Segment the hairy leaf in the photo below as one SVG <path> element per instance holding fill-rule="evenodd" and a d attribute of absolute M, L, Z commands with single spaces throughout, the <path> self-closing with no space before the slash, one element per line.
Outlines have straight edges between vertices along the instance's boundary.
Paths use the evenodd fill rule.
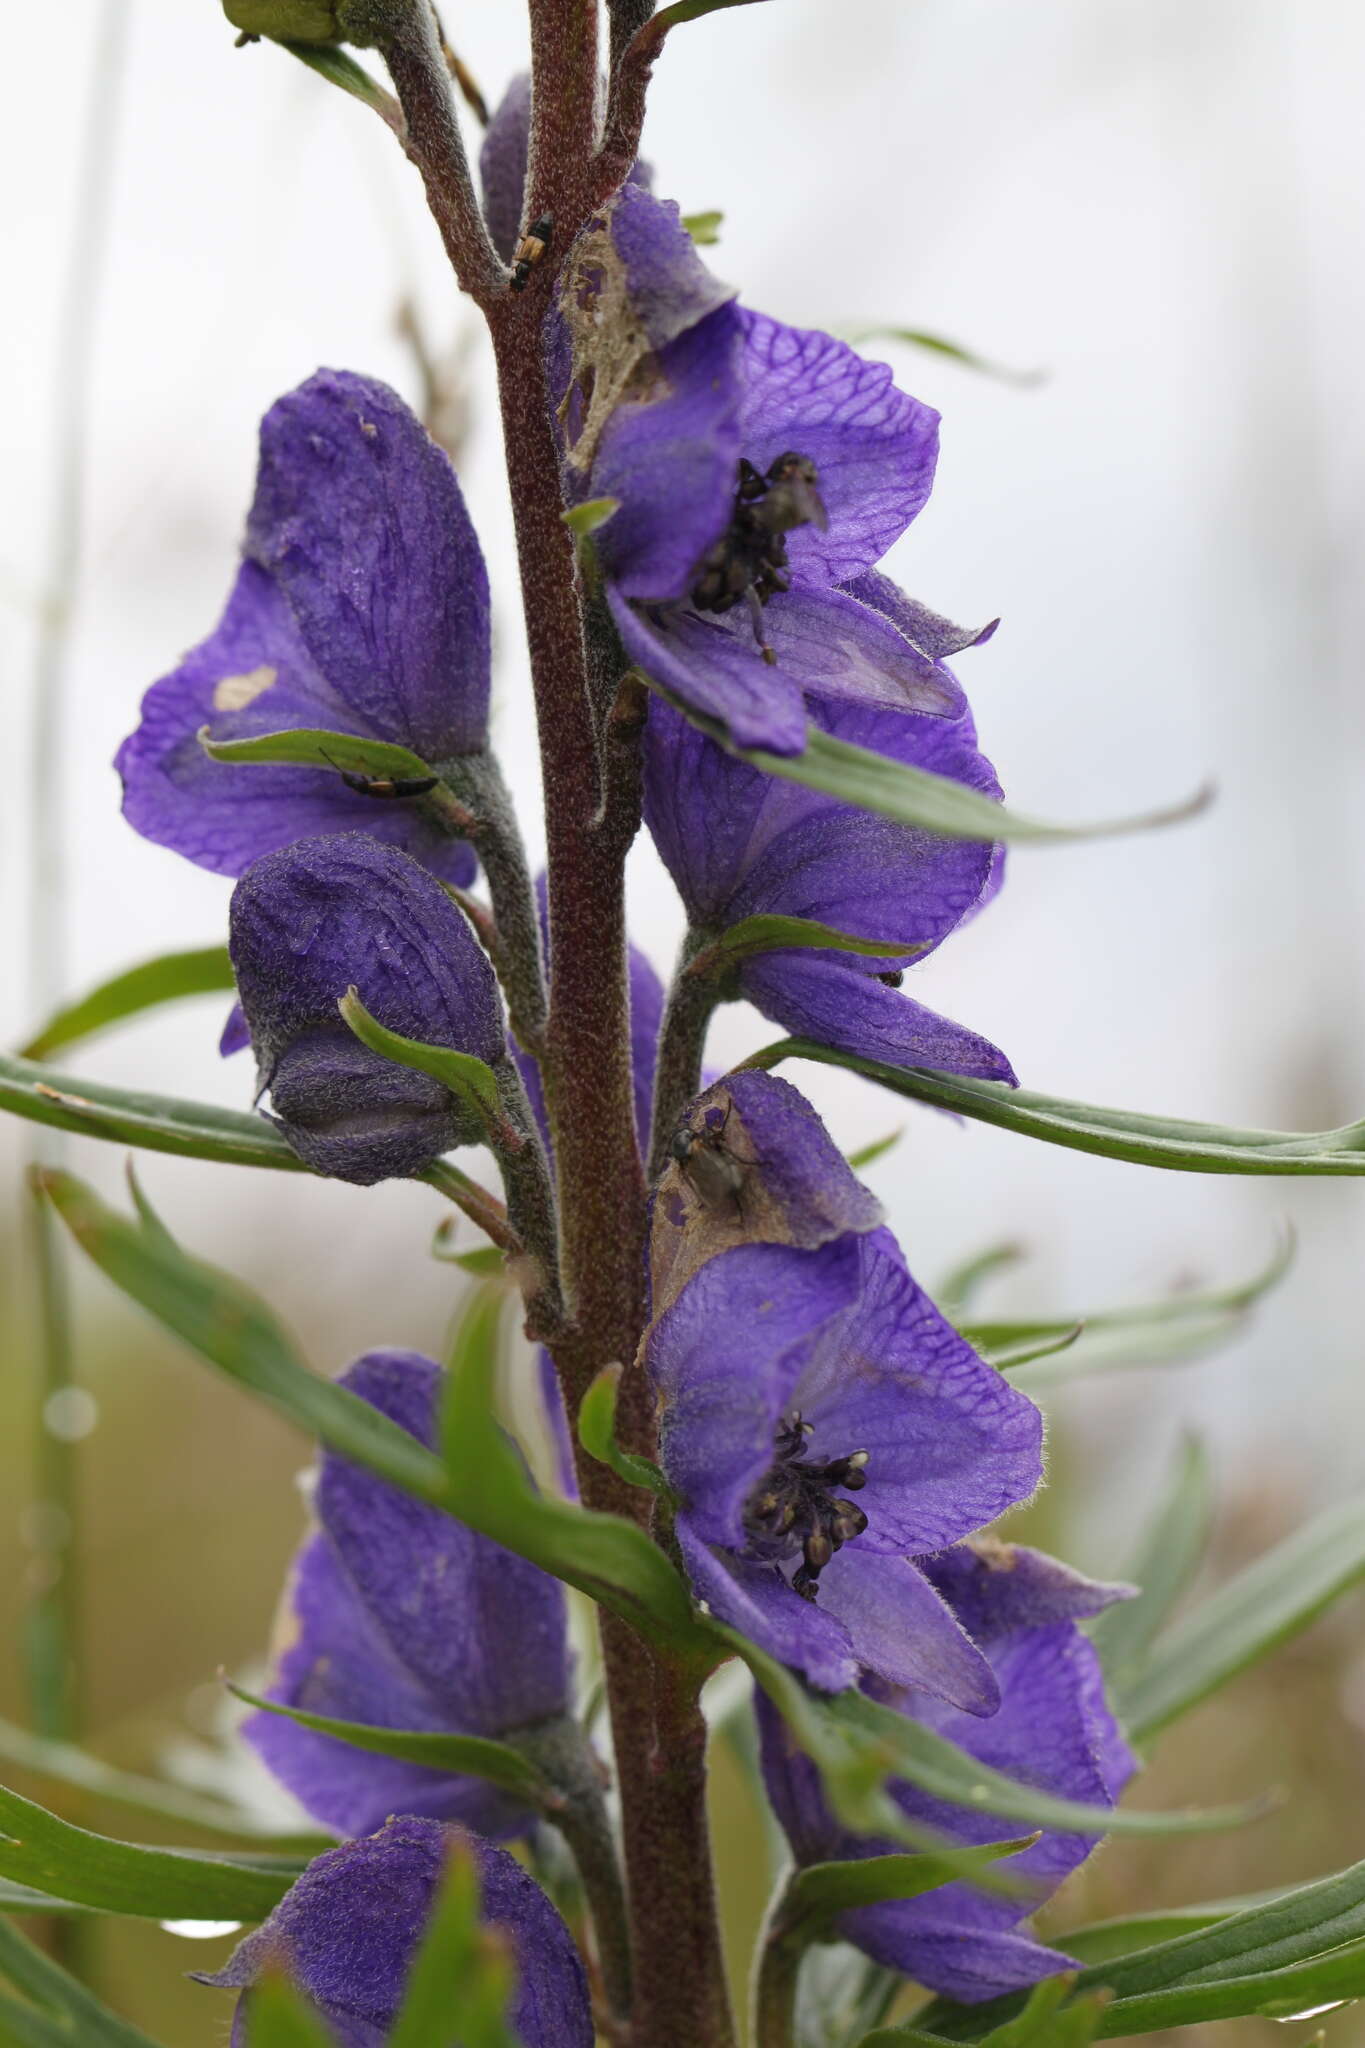
<path fill-rule="evenodd" d="M 1225 1174 L 1326 1175 L 1365 1175 L 1365 1121 L 1322 1133 L 1288 1133 L 1199 1123 L 1103 1108 L 1013 1088 L 1004 1083 L 971 1079 L 920 1069 L 897 1069 L 800 1038 L 779 1041 L 742 1061 L 740 1067 L 769 1069 L 788 1059 L 803 1059 L 859 1072 L 893 1092 L 1044 1141 L 1129 1162 L 1176 1170 Z"/>

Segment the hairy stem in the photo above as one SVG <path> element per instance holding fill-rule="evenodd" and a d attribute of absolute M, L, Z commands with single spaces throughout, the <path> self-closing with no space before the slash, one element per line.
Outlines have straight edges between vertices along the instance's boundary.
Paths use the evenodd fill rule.
<path fill-rule="evenodd" d="M 506 273 L 491 242 L 469 171 L 436 17 L 426 0 L 388 0 L 376 35 L 406 119 L 405 149 L 422 176 L 428 203 L 461 288 L 482 304 L 504 285 Z"/>
<path fill-rule="evenodd" d="M 536 896 L 514 810 L 499 767 L 491 752 L 480 752 L 443 765 L 443 774 L 477 819 L 470 835 L 483 867 L 493 911 L 497 969 L 506 995 L 512 1028 L 524 1050 L 539 1055 L 546 1019 L 546 997 Z"/>
<path fill-rule="evenodd" d="M 688 970 L 707 942 L 708 935 L 690 930 L 684 941 L 664 1012 L 656 1069 L 648 1177 L 655 1181 L 667 1165 L 669 1144 L 687 1106 L 700 1090 L 705 1037 L 718 997 L 714 982 Z"/>
<path fill-rule="evenodd" d="M 622 1876 L 596 1759 L 586 1735 L 576 1722 L 559 1719 L 520 1731 L 514 1745 L 541 1765 L 563 1801 L 548 1817 L 571 1851 L 593 1922 L 603 1989 L 613 2017 L 625 2022 L 630 2012 L 630 1965 L 628 1920 Z"/>

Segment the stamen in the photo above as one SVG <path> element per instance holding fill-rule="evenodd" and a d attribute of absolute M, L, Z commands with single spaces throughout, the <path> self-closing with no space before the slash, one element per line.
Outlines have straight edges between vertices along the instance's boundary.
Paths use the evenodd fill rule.
<path fill-rule="evenodd" d="M 748 608 L 762 658 L 771 666 L 778 660 L 763 631 L 762 610 L 772 595 L 786 592 L 790 585 L 785 534 L 809 523 L 824 531 L 829 521 L 819 493 L 817 468 L 809 458 L 790 450 L 777 458 L 763 474 L 746 458 L 740 459 L 731 521 L 725 533 L 707 550 L 699 565 L 690 597 L 698 610 L 724 614 L 743 600 Z"/>
<path fill-rule="evenodd" d="M 809 1602 L 817 1599 L 819 1576 L 836 1552 L 868 1527 L 868 1515 L 854 1502 L 836 1495 L 835 1487 L 854 1492 L 864 1489 L 870 1454 L 865 1448 L 823 1462 L 807 1461 L 806 1450 L 815 1428 L 797 1410 L 780 1422 L 774 1437 L 774 1462 L 746 1505 L 744 1516 L 751 1554 L 774 1562 L 798 1554 L 801 1560 L 791 1582 L 798 1595 Z"/>

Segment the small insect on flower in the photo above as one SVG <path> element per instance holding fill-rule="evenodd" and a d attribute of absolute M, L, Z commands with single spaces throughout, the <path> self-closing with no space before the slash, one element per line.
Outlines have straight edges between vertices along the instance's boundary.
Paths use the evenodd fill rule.
<path fill-rule="evenodd" d="M 435 774 L 423 777 L 395 777 L 346 771 L 328 755 L 324 756 L 337 771 L 346 786 L 357 793 L 385 801 L 392 801 L 423 796 L 435 789 L 441 778 Z"/>
<path fill-rule="evenodd" d="M 544 256 L 553 232 L 553 217 L 547 214 L 539 217 L 519 240 L 513 253 L 513 271 L 509 288 L 519 292 L 525 289 L 532 271 Z"/>
<path fill-rule="evenodd" d="M 742 1193 L 751 1162 L 742 1159 L 728 1143 L 725 1135 L 733 1105 L 728 1105 L 723 1114 L 710 1110 L 701 1129 L 697 1131 L 684 1122 L 676 1129 L 670 1144 L 671 1157 L 704 1206 L 715 1211 L 732 1202 L 738 1210 L 742 1207 Z"/>

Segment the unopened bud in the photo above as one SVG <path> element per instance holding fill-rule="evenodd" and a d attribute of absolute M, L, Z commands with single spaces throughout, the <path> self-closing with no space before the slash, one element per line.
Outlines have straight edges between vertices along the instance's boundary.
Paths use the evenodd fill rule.
<path fill-rule="evenodd" d="M 223 10 L 229 22 L 246 36 L 309 44 L 329 44 L 343 39 L 335 8 L 326 0 L 222 0 Z"/>

